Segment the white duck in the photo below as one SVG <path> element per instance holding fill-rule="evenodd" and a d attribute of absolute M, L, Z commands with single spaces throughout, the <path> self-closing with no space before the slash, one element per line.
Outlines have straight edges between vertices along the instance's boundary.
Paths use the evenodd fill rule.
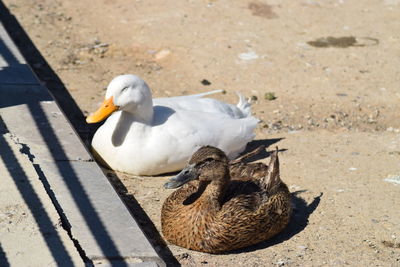
<path fill-rule="evenodd" d="M 220 148 L 232 159 L 245 149 L 246 144 L 254 138 L 254 130 L 258 122 L 256 118 L 251 116 L 250 105 L 241 95 L 239 102 L 236 106 L 213 99 L 200 97 L 217 92 L 216 91 L 194 95 L 152 99 L 150 89 L 142 79 L 134 75 L 121 75 L 113 79 L 108 86 L 106 93 L 105 100 L 100 108 L 85 120 L 89 123 L 96 123 L 108 118 L 95 134 L 92 141 L 92 146 L 98 156 L 114 170 L 136 175 L 154 175 L 176 171 L 182 169 L 193 153 L 202 146 L 209 145 Z"/>

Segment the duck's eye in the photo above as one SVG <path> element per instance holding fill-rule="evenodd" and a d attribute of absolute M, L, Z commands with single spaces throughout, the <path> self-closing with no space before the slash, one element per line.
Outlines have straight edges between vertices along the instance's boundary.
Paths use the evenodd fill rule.
<path fill-rule="evenodd" d="M 128 88 L 129 87 L 124 87 L 121 91 L 121 93 L 127 90 Z"/>

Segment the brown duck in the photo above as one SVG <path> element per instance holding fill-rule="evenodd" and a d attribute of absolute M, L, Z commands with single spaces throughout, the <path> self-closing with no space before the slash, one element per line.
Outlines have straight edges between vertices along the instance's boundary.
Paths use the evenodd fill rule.
<path fill-rule="evenodd" d="M 256 149 L 246 154 L 245 154 L 238 158 L 229 162 L 229 169 L 230 175 L 232 180 L 259 180 L 267 175 L 268 170 L 268 166 L 265 164 L 260 162 L 256 163 L 247 163 L 246 161 L 255 155 L 256 155 L 265 150 L 265 146 L 261 146 Z"/>
<path fill-rule="evenodd" d="M 252 245 L 268 239 L 282 231 L 288 223 L 292 211 L 290 194 L 288 188 L 280 179 L 279 171 L 278 150 L 272 154 L 269 167 L 254 164 L 250 167 L 241 161 L 229 163 L 225 154 L 217 148 L 207 146 L 201 148 L 193 155 L 188 164 L 178 175 L 170 179 L 164 186 L 168 188 L 174 188 L 181 187 L 170 195 L 164 202 L 161 213 L 162 232 L 166 240 L 176 245 L 190 249 L 210 253 L 219 253 Z M 252 172 L 261 178 L 252 179 L 244 175 Z M 230 177 L 230 167 L 233 173 L 240 176 L 236 179 Z M 240 165 L 244 171 L 240 171 Z"/>

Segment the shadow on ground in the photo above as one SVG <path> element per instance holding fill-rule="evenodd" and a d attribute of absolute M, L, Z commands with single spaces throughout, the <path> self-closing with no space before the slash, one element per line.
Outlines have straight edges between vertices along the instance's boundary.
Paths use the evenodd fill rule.
<path fill-rule="evenodd" d="M 0 144 L 2 148 L 0 156 L 26 204 L 31 211 L 50 252 L 56 263 L 61 266 L 72 266 L 72 260 L 52 222 L 48 214 L 44 212 L 40 213 L 36 212 L 43 204 L 31 184 L 27 175 L 18 161 L 16 156 L 4 138 L 4 134 L 10 134 L 4 123 L 0 119 Z M 18 22 L 0 0 L 0 16 L 3 24 L 31 66 L 40 65 L 35 70 L 41 80 L 45 82 L 68 117 L 78 131 L 85 121 L 82 113 L 60 80 L 47 63 Z M 51 96 L 44 90 L 39 89 L 35 90 L 30 88 L 40 87 L 36 83 L 22 86 L 12 85 L 5 85 L 0 88 L 0 108 L 7 108 L 19 105 L 26 105 L 36 127 L 39 131 L 53 159 L 62 158 L 67 158 L 66 153 L 49 120 L 40 102 L 52 100 Z M 103 223 L 90 198 L 84 189 L 71 161 L 65 160 L 55 160 L 54 164 L 57 171 L 62 177 L 65 184 L 95 241 L 104 255 L 113 255 L 115 261 L 124 258 Z M 39 165 L 34 163 L 33 156 L 28 146 L 20 143 L 22 147 L 20 152 L 29 158 L 60 217 L 62 226 L 67 232 L 74 243 L 83 261 L 87 264 L 93 264 L 79 244 L 71 235 L 71 227 L 48 182 Z M 0 72 L 8 73 L 22 65 L 0 38 L 1 53 L 8 67 L 1 68 Z M 7 258 L 6 252 L 0 248 L 0 255 L 1 265 Z M 120 261 L 118 266 L 128 266 L 126 262 Z M 13 87 L 24 88 L 17 90 Z M 25 65 L 25 69 L 30 69 Z"/>
<path fill-rule="evenodd" d="M 2 1 L 0 1 L 0 12 L 1 20 L 14 42 L 18 47 L 20 51 L 39 79 L 50 91 L 63 111 L 65 115 L 72 124 L 83 141 L 88 144 L 97 128 L 99 127 L 99 124 L 94 124 L 90 125 L 85 123 L 85 117 L 80 109 L 60 79 L 36 47 L 25 31 L 14 16 L 10 13 Z"/>
<path fill-rule="evenodd" d="M 133 195 L 129 194 L 127 189 L 117 176 L 112 170 L 108 170 L 107 176 L 120 196 L 123 200 L 132 214 L 135 214 L 135 218 L 138 223 L 153 246 L 168 266 L 180 266 L 179 262 L 178 262 L 169 249 L 166 243 L 149 217 L 140 205 Z"/>
<path fill-rule="evenodd" d="M 57 264 L 62 265 L 64 264 L 72 266 L 73 263 L 69 254 L 59 234 L 54 226 L 50 216 L 46 213 L 42 202 L 36 193 L 28 177 L 11 148 L 8 144 L 4 137 L 7 132 L 6 127 L 0 118 L 0 142 L 1 152 L 0 157 L 7 169 L 13 179 L 14 183 L 20 194 L 30 210 L 33 217 L 54 260 Z M 7 266 L 7 254 L 0 248 L 0 266 Z"/>
<path fill-rule="evenodd" d="M 10 264 L 8 260 L 7 256 L 4 251 L 1 245 L 1 242 L 0 245 L 0 266 L 2 266 L 6 267 L 10 266 Z"/>

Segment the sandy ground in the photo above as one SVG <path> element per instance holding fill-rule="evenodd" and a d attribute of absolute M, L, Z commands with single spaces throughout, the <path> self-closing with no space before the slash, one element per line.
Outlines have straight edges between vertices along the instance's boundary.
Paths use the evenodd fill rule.
<path fill-rule="evenodd" d="M 5 4 L 16 17 L 54 73 L 49 72 L 47 63 L 29 55 L 29 46 L 24 53 L 40 78 L 54 94 L 81 136 L 88 144 L 93 128 L 84 124 L 83 116 L 95 110 L 104 97 L 105 87 L 114 76 L 124 73 L 133 73 L 145 78 L 156 97 L 180 95 L 222 88 L 228 93 L 214 96 L 227 102 L 237 102 L 236 90 L 252 98 L 254 115 L 261 119 L 253 147 L 262 144 L 281 147 L 282 177 L 293 193 L 295 211 L 289 227 L 280 235 L 257 246 L 223 255 L 207 255 L 164 244 L 156 229 L 160 230 L 160 207 L 169 192 L 161 187 L 168 177 L 134 177 L 110 171 L 108 175 L 128 205 L 138 216 L 139 221 L 166 261 L 171 265 L 179 263 L 186 266 L 267 266 L 271 265 L 306 266 L 336 265 L 371 266 L 400 266 L 400 139 L 400 52 L 400 1 L 396 0 L 254 1 L 205 0 L 193 1 L 151 0 L 147 1 L 111 0 L 94 1 L 4 0 Z M 80 109 L 73 109 L 75 102 Z"/>

